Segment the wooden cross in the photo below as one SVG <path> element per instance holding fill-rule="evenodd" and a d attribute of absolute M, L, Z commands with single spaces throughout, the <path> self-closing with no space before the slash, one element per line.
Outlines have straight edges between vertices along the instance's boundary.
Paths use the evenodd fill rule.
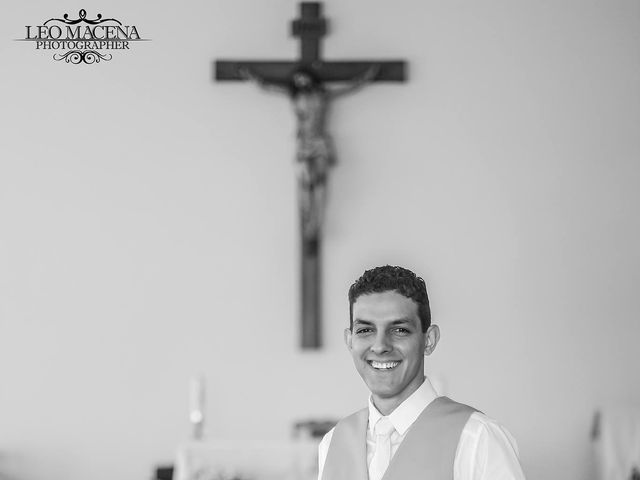
<path fill-rule="evenodd" d="M 405 80 L 405 61 L 326 61 L 321 58 L 321 38 L 327 33 L 327 22 L 321 15 L 321 4 L 316 2 L 302 2 L 300 17 L 291 22 L 291 34 L 300 38 L 300 59 L 292 61 L 219 60 L 215 61 L 215 79 L 219 81 L 245 80 L 253 82 L 266 89 L 282 92 L 290 97 L 298 120 L 297 139 L 297 151 L 298 195 L 300 218 L 301 246 L 301 343 L 303 348 L 319 348 L 321 344 L 321 297 L 320 293 L 321 277 L 321 231 L 328 174 L 329 169 L 335 162 L 331 140 L 325 129 L 326 110 L 330 101 L 340 95 L 354 91 L 371 82 L 388 81 L 401 82 Z M 340 82 L 347 85 L 342 89 L 328 87 L 328 82 Z"/>

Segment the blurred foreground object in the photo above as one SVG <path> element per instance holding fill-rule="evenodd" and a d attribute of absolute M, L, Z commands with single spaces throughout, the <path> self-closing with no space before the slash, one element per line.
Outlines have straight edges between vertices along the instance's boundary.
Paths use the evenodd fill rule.
<path fill-rule="evenodd" d="M 631 407 L 620 407 L 603 409 L 595 415 L 592 436 L 598 470 L 599 480 L 640 480 L 640 405 Z"/>

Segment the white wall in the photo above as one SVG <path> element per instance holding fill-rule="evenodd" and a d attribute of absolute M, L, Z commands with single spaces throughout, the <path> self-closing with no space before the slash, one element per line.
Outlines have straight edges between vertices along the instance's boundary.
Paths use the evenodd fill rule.
<path fill-rule="evenodd" d="M 294 1 L 61 2 L 3 1 L 0 90 L 0 479 L 148 479 L 154 464 L 171 460 L 176 446 L 187 437 L 187 389 L 189 376 L 203 370 L 210 384 L 209 435 L 230 438 L 287 438 L 292 421 L 311 416 L 342 416 L 363 404 L 366 395 L 341 341 L 348 315 L 346 289 L 365 267 L 385 263 L 408 265 L 427 278 L 435 318 L 444 335 L 428 367 L 453 397 L 472 404 L 506 424 L 518 441 L 528 479 L 590 479 L 589 434 L 593 412 L 602 405 L 640 401 L 637 364 L 640 170 L 640 4 L 635 1 L 434 1 L 330 0 L 324 6 L 332 27 L 324 46 L 326 58 L 407 58 L 411 80 L 403 85 L 375 85 L 334 105 L 330 124 L 341 162 L 332 176 L 325 246 L 325 349 L 302 353 L 297 347 L 297 240 L 294 201 L 292 112 L 284 98 L 265 94 L 246 84 L 215 84 L 210 77 L 214 58 L 293 58 L 298 45 L 287 36 L 288 22 L 298 11 Z M 21 41 L 25 26 L 81 9 L 134 23 L 149 41 L 96 66 L 75 66 L 56 61 Z"/>

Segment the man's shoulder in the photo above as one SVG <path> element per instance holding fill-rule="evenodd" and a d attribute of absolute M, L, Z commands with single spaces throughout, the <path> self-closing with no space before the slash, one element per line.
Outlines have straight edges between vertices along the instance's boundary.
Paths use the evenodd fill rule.
<path fill-rule="evenodd" d="M 319 448 L 321 452 L 323 450 L 326 452 L 331 441 L 333 434 L 335 430 L 335 426 L 329 430 L 323 437 L 319 444 Z"/>
<path fill-rule="evenodd" d="M 482 412 L 471 406 L 454 400 L 446 396 L 439 396 L 430 403 L 426 408 L 430 408 L 434 410 L 437 410 L 443 413 L 461 413 L 471 415 Z"/>
<path fill-rule="evenodd" d="M 358 410 L 345 417 L 338 421 L 336 425 L 336 427 L 342 423 L 347 423 L 356 419 L 359 419 L 363 417 L 367 417 L 368 415 L 368 408 L 365 407 Z"/>
<path fill-rule="evenodd" d="M 341 430 L 345 428 L 354 427 L 363 421 L 367 422 L 368 416 L 368 408 L 362 408 L 339 420 L 335 426 L 325 434 L 320 444 L 327 447 L 330 443 L 334 433 L 337 428 Z"/>
<path fill-rule="evenodd" d="M 519 463 L 519 450 L 516 440 L 505 426 L 486 414 L 476 411 L 469 418 L 464 428 L 460 438 L 456 454 L 456 467 L 462 477 L 471 477 L 473 469 L 481 468 L 487 471 L 503 472 L 504 478 L 510 478 L 521 480 L 525 478 Z M 482 467 L 477 463 L 476 459 L 481 459 L 483 463 Z"/>
<path fill-rule="evenodd" d="M 334 430 L 337 428 L 341 428 L 346 425 L 357 423 L 363 420 L 368 421 L 368 408 L 362 408 L 340 419 L 336 424 L 332 430 Z"/>
<path fill-rule="evenodd" d="M 464 429 L 478 438 L 485 437 L 489 439 L 503 438 L 507 439 L 510 444 L 512 444 L 517 452 L 517 445 L 515 439 L 505 425 L 482 412 L 476 410 L 470 417 Z"/>
<path fill-rule="evenodd" d="M 509 442 L 515 445 L 515 441 L 513 437 L 503 424 L 499 422 L 492 417 L 477 409 L 469 405 L 455 401 L 447 397 L 438 397 L 436 400 L 440 402 L 443 407 L 449 411 L 453 411 L 464 412 L 464 416 L 467 417 L 464 427 L 463 434 L 470 434 L 476 438 L 483 437 L 489 437 L 493 438 L 499 436 L 503 436 L 507 438 Z"/>

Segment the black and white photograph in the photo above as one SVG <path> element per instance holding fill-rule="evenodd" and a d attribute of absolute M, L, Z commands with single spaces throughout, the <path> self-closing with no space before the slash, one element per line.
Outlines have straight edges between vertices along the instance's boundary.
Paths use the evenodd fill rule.
<path fill-rule="evenodd" d="M 184 2 L 2 0 L 0 22 L 0 480 L 640 480 L 640 21 L 640 1 L 428 0 L 188 0 Z"/>

